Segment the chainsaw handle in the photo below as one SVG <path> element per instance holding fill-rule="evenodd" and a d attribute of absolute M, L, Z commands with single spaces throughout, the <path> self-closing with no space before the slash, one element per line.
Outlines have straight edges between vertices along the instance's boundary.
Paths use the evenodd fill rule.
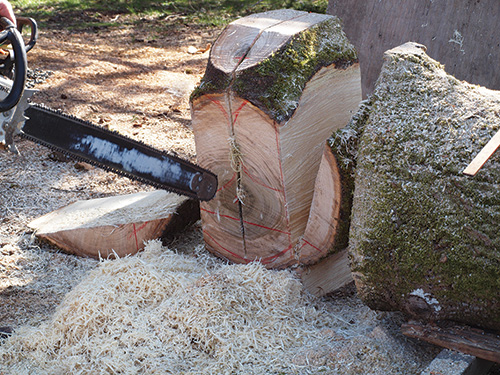
<path fill-rule="evenodd" d="M 17 29 L 21 35 L 24 26 L 28 26 L 30 29 L 31 35 L 30 33 L 30 38 L 28 42 L 25 46 L 26 53 L 27 52 L 28 52 L 33 48 L 37 41 L 38 37 L 38 27 L 36 22 L 34 19 L 26 17 L 16 17 L 17 27 Z"/>
<path fill-rule="evenodd" d="M 0 112 L 5 112 L 16 106 L 22 97 L 24 91 L 27 75 L 27 60 L 26 51 L 22 37 L 12 22 L 8 19 L 4 17 L 0 17 L 0 26 L 4 28 L 4 31 L 0 32 L 0 44 L 1 44 L 8 40 L 11 44 L 13 49 L 15 72 L 12 87 L 6 98 L 0 102 Z"/>

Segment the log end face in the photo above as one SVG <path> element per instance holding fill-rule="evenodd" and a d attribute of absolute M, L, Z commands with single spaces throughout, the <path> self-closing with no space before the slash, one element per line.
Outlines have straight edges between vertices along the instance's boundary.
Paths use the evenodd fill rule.
<path fill-rule="evenodd" d="M 385 52 L 385 55 L 415 55 L 424 56 L 427 50 L 426 46 L 423 45 L 418 43 L 412 42 L 408 42 L 406 43 L 389 50 Z"/>
<path fill-rule="evenodd" d="M 357 62 L 357 56 L 353 46 L 349 42 L 342 30 L 340 22 L 336 17 L 331 17 L 305 30 L 291 38 L 270 56 L 260 60 L 258 64 L 251 59 L 239 66 L 231 89 L 239 96 L 251 102 L 262 110 L 272 119 L 281 124 L 286 123 L 292 116 L 297 108 L 305 86 L 322 67 L 334 66 L 340 69 L 349 68 Z M 248 57 L 252 56 L 253 48 Z"/>

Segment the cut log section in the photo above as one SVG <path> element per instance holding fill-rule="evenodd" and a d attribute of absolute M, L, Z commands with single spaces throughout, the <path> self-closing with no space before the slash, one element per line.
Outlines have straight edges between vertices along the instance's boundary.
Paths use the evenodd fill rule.
<path fill-rule="evenodd" d="M 143 249 L 145 241 L 159 238 L 166 233 L 171 233 L 182 229 L 199 219 L 199 209 L 198 202 L 163 190 L 89 200 L 79 201 L 43 216 L 31 222 L 28 226 L 35 231 L 36 236 L 50 243 L 71 254 L 96 258 L 102 257 L 117 256 L 121 257 L 134 254 Z"/>
<path fill-rule="evenodd" d="M 500 129 L 500 92 L 459 81 L 445 72 L 442 65 L 428 56 L 423 45 L 409 43 L 386 52 L 384 65 L 371 101 L 368 116 L 360 116 L 362 130 L 358 145 L 349 247 L 351 254 L 353 276 L 360 296 L 371 308 L 383 310 L 400 310 L 414 318 L 426 321 L 450 320 L 488 329 L 500 330 L 500 237 L 498 233 L 500 218 L 500 154 L 495 153 L 474 177 L 464 175 L 462 171 Z"/>
<path fill-rule="evenodd" d="M 201 204 L 201 214 L 205 241 L 210 251 L 229 260 L 242 263 L 259 260 L 268 267 L 278 268 L 313 263 L 328 254 L 335 239 L 335 209 L 338 213 L 338 177 L 334 157 L 324 153 L 324 144 L 333 131 L 345 126 L 361 100 L 360 75 L 354 49 L 347 40 L 336 17 L 290 10 L 282 10 L 257 14 L 235 21 L 224 30 L 212 48 L 205 76 L 191 97 L 193 128 L 199 164 L 218 174 L 219 189 L 214 200 Z M 318 177 L 321 159 L 329 158 L 321 171 L 326 176 Z M 316 192 L 317 177 L 328 185 Z M 314 209 L 319 211 L 312 214 L 311 207 L 315 193 Z M 307 229 L 308 221 L 315 224 Z"/>

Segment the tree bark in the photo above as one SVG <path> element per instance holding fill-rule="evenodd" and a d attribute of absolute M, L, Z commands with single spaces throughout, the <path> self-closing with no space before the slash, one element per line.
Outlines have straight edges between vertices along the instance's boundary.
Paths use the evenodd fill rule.
<path fill-rule="evenodd" d="M 356 161 L 355 187 L 349 244 L 353 274 L 361 298 L 372 308 L 386 310 L 400 310 L 413 317 L 429 321 L 447 319 L 492 329 L 500 329 L 500 237 L 498 231 L 500 220 L 500 154 L 495 153 L 474 177 L 463 175 L 464 169 L 499 129 L 500 93 L 460 81 L 445 73 L 442 65 L 428 57 L 423 46 L 409 43 L 386 52 L 384 64 L 366 116 L 359 116 L 361 122 Z"/>
<path fill-rule="evenodd" d="M 328 254 L 334 240 L 335 214 L 339 209 L 339 177 L 334 157 L 329 150 L 325 151 L 325 142 L 333 131 L 346 125 L 361 99 L 359 69 L 354 51 L 342 31 L 338 19 L 331 16 L 287 10 L 281 10 L 253 15 L 233 22 L 220 35 L 212 49 L 206 73 L 200 85 L 191 98 L 193 123 L 198 163 L 218 174 L 219 184 L 217 195 L 212 201 L 201 204 L 204 238 L 209 250 L 232 261 L 243 263 L 258 260 L 269 267 L 278 268 L 313 263 Z M 326 184 L 323 191 L 316 190 L 315 185 Z M 314 222 L 315 229 L 308 227 L 308 221 Z M 319 168 L 323 157 L 325 165 Z"/>

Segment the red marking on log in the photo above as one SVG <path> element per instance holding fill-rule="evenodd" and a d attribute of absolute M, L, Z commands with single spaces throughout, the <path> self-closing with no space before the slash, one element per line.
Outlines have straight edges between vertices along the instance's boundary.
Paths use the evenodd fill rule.
<path fill-rule="evenodd" d="M 247 263 L 251 262 L 250 261 L 243 257 L 233 252 L 232 252 L 221 245 L 207 232 L 209 231 L 204 231 L 204 235 L 206 235 L 221 249 L 232 255 L 237 258 L 242 260 Z"/>
<path fill-rule="evenodd" d="M 322 252 L 322 250 L 317 247 L 313 245 L 309 242 L 307 240 L 303 240 L 304 244 L 301 247 L 301 248 L 305 246 L 305 244 L 309 245 L 310 246 L 319 252 Z"/>
<path fill-rule="evenodd" d="M 219 100 L 214 99 L 209 96 L 208 95 L 209 100 L 217 106 L 221 111 L 228 122 L 229 124 L 229 116 L 227 112 L 223 106 L 220 102 Z"/>
<path fill-rule="evenodd" d="M 134 229 L 133 233 L 129 234 L 127 237 L 127 239 L 131 239 L 132 236 L 136 236 L 137 238 L 136 234 L 147 226 L 148 222 L 144 222 L 139 228 L 136 228 L 135 223 L 133 223 L 133 227 Z"/>
<path fill-rule="evenodd" d="M 236 121 L 238 117 L 240 112 L 248 103 L 249 102 L 245 100 L 240 106 L 234 113 L 234 118 L 233 123 L 236 123 Z"/>
<path fill-rule="evenodd" d="M 283 190 L 281 189 L 274 188 L 269 186 L 264 183 L 259 179 L 249 173 L 248 169 L 243 165 L 243 170 L 246 175 L 253 181 L 259 185 L 260 185 L 268 189 L 278 192 L 283 193 Z"/>
<path fill-rule="evenodd" d="M 204 234 L 208 236 L 219 248 L 237 258 L 240 259 L 246 263 L 251 263 L 249 262 L 257 261 L 257 259 L 253 260 L 248 259 L 241 256 L 229 250 L 218 243 L 208 232 L 209 231 L 205 231 Z M 277 254 L 274 255 L 267 258 L 261 259 L 259 260 L 263 264 L 267 264 L 271 263 L 281 256 L 285 254 L 292 248 L 292 244 L 290 246 Z"/>
<path fill-rule="evenodd" d="M 274 231 L 280 233 L 286 234 L 290 236 L 290 232 L 284 231 L 278 229 L 265 226 L 258 224 L 243 220 L 244 223 L 247 224 L 254 226 L 255 226 L 272 231 Z"/>
<path fill-rule="evenodd" d="M 289 235 L 291 233 L 284 231 L 278 229 L 265 226 L 247 221 L 243 220 L 244 223 L 250 225 L 260 227 L 269 230 Z M 240 219 L 228 215 L 220 214 L 216 212 L 201 208 L 201 210 L 210 214 L 217 215 L 217 216 L 227 218 L 236 221 L 240 221 Z"/>
<path fill-rule="evenodd" d="M 221 191 L 228 187 L 230 185 L 236 180 L 236 176 L 237 176 L 236 172 L 235 172 L 232 177 L 227 183 L 217 190 L 217 192 Z"/>
<path fill-rule="evenodd" d="M 135 223 L 131 224 L 133 225 L 133 232 L 127 236 L 127 240 L 131 239 L 132 237 L 132 235 L 135 239 L 136 244 L 136 248 L 139 252 L 140 249 L 138 241 L 137 233 L 143 229 L 147 226 L 148 222 L 145 222 L 138 228 L 137 229 Z"/>
<path fill-rule="evenodd" d="M 238 66 L 243 60 L 247 60 L 249 58 L 245 55 L 241 56 L 234 56 L 234 59 L 238 61 Z"/>
<path fill-rule="evenodd" d="M 203 208 L 199 208 L 201 209 L 201 211 L 207 212 L 207 213 L 215 215 L 219 217 L 222 217 L 237 221 L 241 221 L 240 220 L 239 218 L 235 218 L 231 216 L 222 214 L 212 211 Z"/>
<path fill-rule="evenodd" d="M 272 256 L 261 260 L 261 263 L 266 264 L 272 263 L 274 261 L 278 258 L 282 256 L 292 249 L 292 244 L 290 244 L 290 246 L 284 250 L 275 255 Z"/>
<path fill-rule="evenodd" d="M 137 251 L 139 248 L 137 234 L 135 223 L 133 223 L 133 234 L 135 238 L 136 246 Z"/>

